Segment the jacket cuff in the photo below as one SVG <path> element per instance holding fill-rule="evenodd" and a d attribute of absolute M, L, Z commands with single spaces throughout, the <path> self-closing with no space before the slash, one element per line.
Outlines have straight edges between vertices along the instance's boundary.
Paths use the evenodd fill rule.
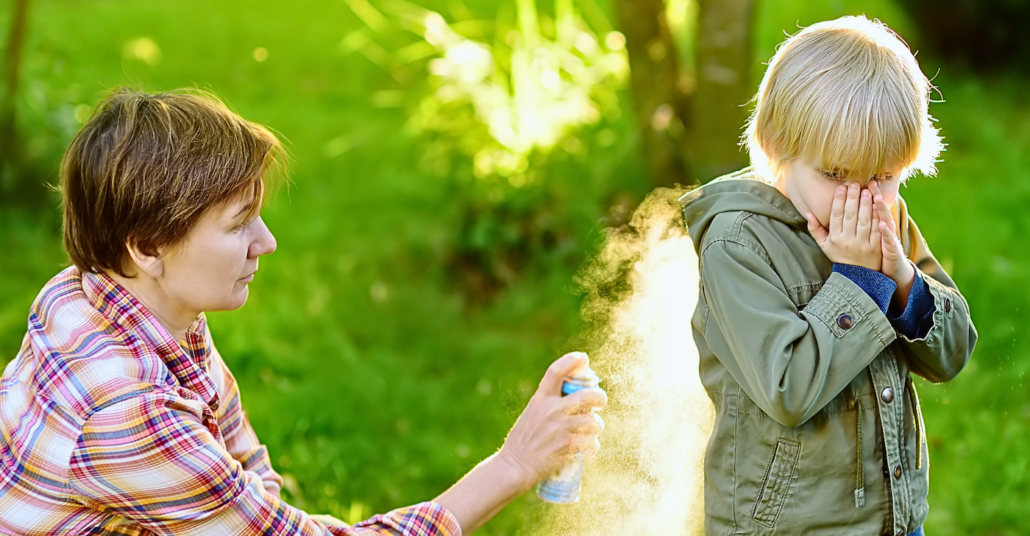
<path fill-rule="evenodd" d="M 936 308 L 933 297 L 926 282 L 918 270 L 916 270 L 915 278 L 904 310 L 900 311 L 894 307 L 890 308 L 887 315 L 888 319 L 900 334 L 911 340 L 922 339 L 926 337 L 934 324 L 933 317 Z"/>
<path fill-rule="evenodd" d="M 874 301 L 881 311 L 886 314 L 892 296 L 898 285 L 891 279 L 882 273 L 859 266 L 840 263 L 833 263 L 833 272 L 841 274 L 856 284 Z"/>
<path fill-rule="evenodd" d="M 879 348 L 869 359 L 897 338 L 896 331 L 874 301 L 856 284 L 840 273 L 832 273 L 817 294 L 801 311 L 803 316 L 817 318 L 826 325 L 836 337 L 841 338 L 851 335 L 851 339 L 860 338 L 878 344 Z"/>

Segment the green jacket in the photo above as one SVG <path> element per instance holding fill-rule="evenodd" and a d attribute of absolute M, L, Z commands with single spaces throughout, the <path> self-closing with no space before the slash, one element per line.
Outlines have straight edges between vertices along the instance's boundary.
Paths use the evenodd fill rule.
<path fill-rule="evenodd" d="M 685 220 L 700 259 L 701 295 L 691 323 L 700 358 L 700 377 L 716 409 L 715 424 L 705 457 L 705 536 L 740 535 L 905 535 L 921 526 L 927 514 L 928 464 L 922 416 L 910 372 L 937 383 L 953 379 L 966 364 L 977 338 L 965 300 L 928 249 L 899 196 L 894 211 L 903 247 L 926 281 L 934 302 L 933 325 L 925 339 L 911 340 L 897 333 L 873 300 L 857 285 L 837 272 L 807 231 L 806 220 L 786 197 L 746 169 L 708 184 L 681 197 Z"/>

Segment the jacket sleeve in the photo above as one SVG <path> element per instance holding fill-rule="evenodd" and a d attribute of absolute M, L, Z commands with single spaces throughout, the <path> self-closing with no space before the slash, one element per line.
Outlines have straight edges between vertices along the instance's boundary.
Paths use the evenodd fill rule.
<path fill-rule="evenodd" d="M 811 300 L 799 310 L 789 298 L 787 290 L 760 247 L 749 243 L 720 239 L 706 246 L 701 256 L 701 287 L 709 317 L 705 323 L 705 338 L 711 349 L 750 398 L 772 418 L 787 426 L 797 426 L 807 421 L 843 390 L 895 337 L 895 331 L 875 302 L 853 282 L 839 273 L 833 273 Z"/>
<path fill-rule="evenodd" d="M 932 382 L 944 382 L 952 379 L 964 368 L 974 348 L 977 338 L 977 333 L 970 316 L 968 304 L 955 284 L 932 254 L 914 221 L 908 213 L 904 202 L 899 198 L 897 215 L 899 236 L 908 257 L 922 276 L 928 287 L 933 301 L 932 325 L 924 337 L 912 339 L 900 334 L 899 339 L 912 371 Z"/>

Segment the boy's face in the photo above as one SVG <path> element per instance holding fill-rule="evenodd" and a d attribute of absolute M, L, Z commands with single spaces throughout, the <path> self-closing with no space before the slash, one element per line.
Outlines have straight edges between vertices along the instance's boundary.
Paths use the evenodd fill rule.
<path fill-rule="evenodd" d="M 784 166 L 777 180 L 777 188 L 787 196 L 802 215 L 812 212 L 823 226 L 828 228 L 831 208 L 836 189 L 839 185 L 857 182 L 862 188 L 866 188 L 873 177 L 857 178 L 840 178 L 838 173 L 828 170 L 823 170 L 801 160 L 794 160 Z M 901 182 L 899 178 L 902 169 L 895 169 L 879 174 L 876 179 L 885 202 L 889 207 L 893 207 L 897 197 Z"/>

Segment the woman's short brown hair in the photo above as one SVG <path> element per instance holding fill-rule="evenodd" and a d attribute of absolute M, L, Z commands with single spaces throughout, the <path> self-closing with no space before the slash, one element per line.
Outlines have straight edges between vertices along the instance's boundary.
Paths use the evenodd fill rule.
<path fill-rule="evenodd" d="M 126 277 L 127 243 L 147 253 L 181 242 L 207 210 L 252 191 L 255 197 L 252 216 L 259 212 L 264 195 L 266 170 L 283 154 L 281 144 L 270 131 L 235 114 L 213 95 L 195 90 L 182 90 L 153 94 L 123 88 L 113 91 L 100 105 L 66 151 L 61 166 L 61 190 L 63 202 L 64 244 L 72 262 L 82 271 L 112 270 Z"/>

